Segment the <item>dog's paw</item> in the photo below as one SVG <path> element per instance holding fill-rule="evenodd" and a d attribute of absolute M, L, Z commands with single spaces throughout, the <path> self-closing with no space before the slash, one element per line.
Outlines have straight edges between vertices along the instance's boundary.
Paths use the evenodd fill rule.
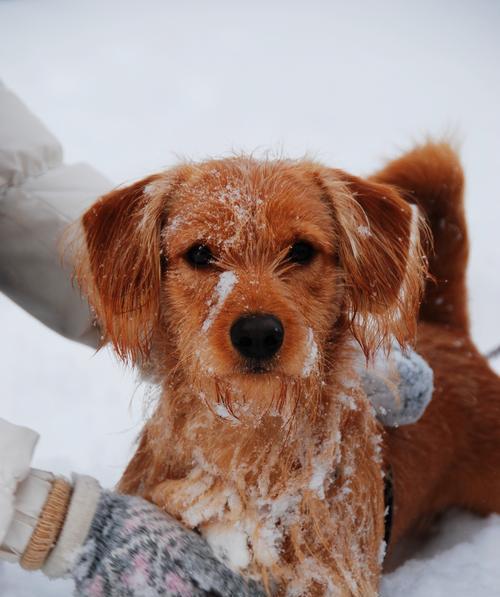
<path fill-rule="evenodd" d="M 224 485 L 222 481 L 196 466 L 184 479 L 168 479 L 159 484 L 151 493 L 151 501 L 181 521 L 190 528 L 197 528 L 210 521 L 222 519 L 225 513 L 229 511 L 236 517 L 241 510 L 241 503 L 234 490 Z"/>

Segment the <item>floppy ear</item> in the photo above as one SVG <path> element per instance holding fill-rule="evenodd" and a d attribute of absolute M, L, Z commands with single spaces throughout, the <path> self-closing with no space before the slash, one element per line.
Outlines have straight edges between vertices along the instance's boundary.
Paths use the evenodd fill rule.
<path fill-rule="evenodd" d="M 148 355 L 150 348 L 151 334 L 158 320 L 161 276 L 162 272 L 160 249 L 160 236 L 165 217 L 166 193 L 168 189 L 168 183 L 163 175 L 153 175 L 127 187 L 115 190 L 103 196 L 84 214 L 81 220 L 85 240 L 76 270 L 78 282 L 94 308 L 103 333 L 103 340 L 111 342 L 119 356 L 125 360 L 130 358 L 133 362 Z"/>
<path fill-rule="evenodd" d="M 333 208 L 337 231 L 337 248 L 346 288 L 346 312 L 351 330 L 368 358 L 380 346 L 388 348 L 393 336 L 403 347 L 415 339 L 418 308 L 420 303 L 425 275 L 425 262 L 420 240 L 424 224 L 415 207 L 406 202 L 394 187 L 362 179 L 337 170 L 330 170 L 322 175 L 322 185 Z"/>

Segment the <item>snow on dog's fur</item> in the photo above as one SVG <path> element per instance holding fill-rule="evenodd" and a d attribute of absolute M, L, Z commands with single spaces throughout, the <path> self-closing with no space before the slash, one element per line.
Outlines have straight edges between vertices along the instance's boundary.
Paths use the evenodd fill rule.
<path fill-rule="evenodd" d="M 121 357 L 141 366 L 162 385 L 162 397 L 143 431 L 138 448 L 120 483 L 121 491 L 142 495 L 206 536 L 220 555 L 244 574 L 261 578 L 266 587 L 287 595 L 376 595 L 384 524 L 383 484 L 379 429 L 354 371 L 353 335 L 368 358 L 394 336 L 403 346 L 413 341 L 424 270 L 418 235 L 412 234 L 412 209 L 395 188 L 306 161 L 260 161 L 243 156 L 180 166 L 105 195 L 82 218 L 86 242 L 78 272 L 79 281 L 94 306 L 105 337 Z M 252 314 L 270 314 L 281 322 L 285 333 L 278 353 L 257 366 L 233 348 L 229 329 L 238 318 Z M 211 255 L 210 263 L 197 267 L 189 256 L 196 246 Z M 298 243 L 307 244 L 310 258 L 293 261 L 293 247 Z"/>

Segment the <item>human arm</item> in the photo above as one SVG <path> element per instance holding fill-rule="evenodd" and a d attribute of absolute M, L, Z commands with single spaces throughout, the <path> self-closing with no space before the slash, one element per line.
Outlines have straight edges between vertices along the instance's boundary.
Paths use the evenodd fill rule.
<path fill-rule="evenodd" d="M 57 332 L 71 339 L 96 347 L 99 341 L 99 332 L 92 322 L 92 317 L 88 306 L 72 283 L 72 264 L 67 258 L 63 264 L 60 248 L 60 239 L 67 226 L 73 222 L 101 195 L 111 189 L 111 183 L 93 168 L 85 164 L 64 165 L 61 145 L 34 114 L 10 91 L 0 82 L 0 208 L 0 290 L 28 312 Z"/>
<path fill-rule="evenodd" d="M 92 477 L 75 476 L 71 482 L 28 468 L 37 437 L 33 431 L 15 426 L 0 419 L 0 436 L 3 440 L 0 456 L 0 496 L 3 515 L 0 519 L 0 557 L 31 570 L 40 569 L 51 578 L 70 577 L 74 580 L 76 597 L 199 597 L 206 596 L 257 597 L 265 595 L 256 583 L 245 580 L 216 558 L 205 540 L 195 532 L 186 529 L 174 519 L 141 498 L 122 495 L 102 490 Z"/>

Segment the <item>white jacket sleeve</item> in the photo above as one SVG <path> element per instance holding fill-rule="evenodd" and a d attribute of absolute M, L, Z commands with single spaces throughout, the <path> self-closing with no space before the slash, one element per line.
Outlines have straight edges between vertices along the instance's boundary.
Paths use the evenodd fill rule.
<path fill-rule="evenodd" d="M 102 492 L 96 480 L 88 476 L 73 475 L 73 484 L 61 478 L 57 479 L 52 473 L 29 468 L 39 435 L 29 428 L 18 426 L 0 418 L 0 559 L 20 564 L 27 569 L 40 569 L 43 565 L 44 573 L 51 577 L 63 576 L 70 570 L 89 531 Z M 45 548 L 35 568 L 31 558 L 34 544 L 39 548 L 44 541 Z M 54 491 L 55 483 L 62 483 L 67 489 L 67 499 L 62 501 L 60 492 Z"/>
<path fill-rule="evenodd" d="M 49 483 L 43 478 L 33 478 L 28 481 L 31 460 L 38 438 L 38 434 L 27 428 L 14 425 L 0 418 L 0 558 L 17 561 L 24 550 L 31 536 L 38 517 L 48 495 Z M 26 485 L 30 485 L 29 497 L 26 497 Z"/>
<path fill-rule="evenodd" d="M 59 243 L 63 231 L 74 221 L 100 196 L 111 189 L 111 183 L 97 171 L 85 164 L 65 165 L 62 160 L 62 150 L 58 141 L 15 95 L 0 82 L 0 290 L 39 320 L 66 337 L 94 346 L 98 345 L 98 332 L 92 324 L 88 306 L 71 282 L 71 263 L 62 264 Z"/>

